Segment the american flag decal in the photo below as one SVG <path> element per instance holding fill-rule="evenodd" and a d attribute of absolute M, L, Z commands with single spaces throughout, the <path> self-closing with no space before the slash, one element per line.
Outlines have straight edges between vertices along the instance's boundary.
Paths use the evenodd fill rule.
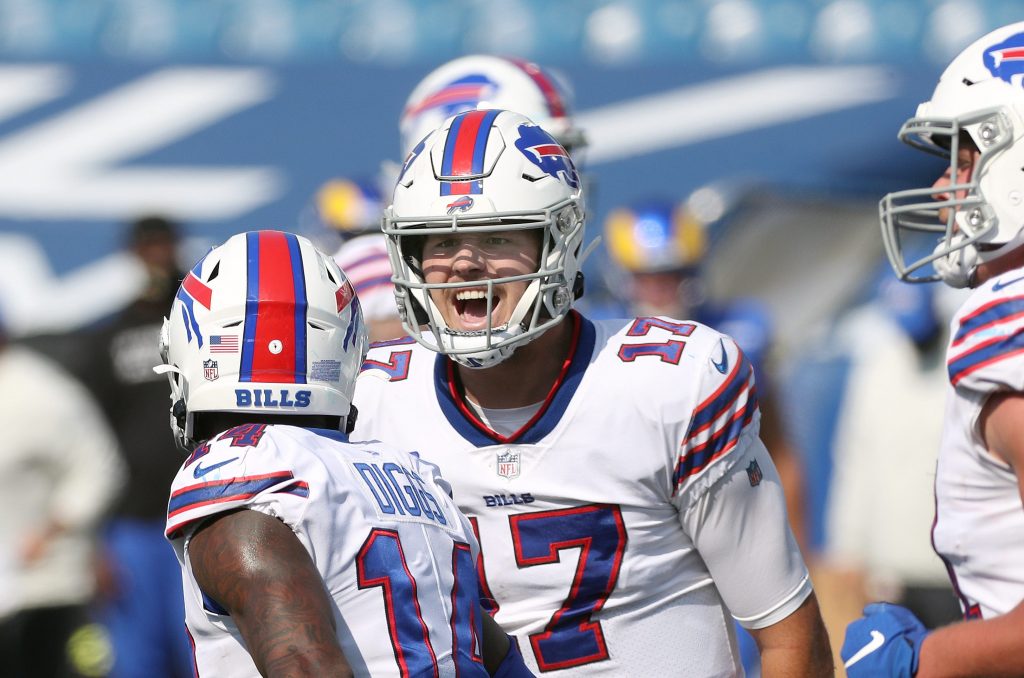
<path fill-rule="evenodd" d="M 239 349 L 239 339 L 237 335 L 210 335 L 210 353 L 236 353 Z"/>

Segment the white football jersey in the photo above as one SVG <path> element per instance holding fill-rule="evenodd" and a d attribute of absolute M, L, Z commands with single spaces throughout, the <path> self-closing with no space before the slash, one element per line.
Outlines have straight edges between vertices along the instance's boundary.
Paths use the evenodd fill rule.
<path fill-rule="evenodd" d="M 479 547 L 468 523 L 450 500 L 448 485 L 438 477 L 435 466 L 381 444 L 349 444 L 341 432 L 258 424 L 250 424 L 230 429 L 197 449 L 186 461 L 173 482 L 166 529 L 182 568 L 187 630 L 193 643 L 197 676 L 254 677 L 259 674 L 230 615 L 198 587 L 189 563 L 189 540 L 197 525 L 210 516 L 242 507 L 276 517 L 290 527 L 308 551 L 334 601 L 337 636 L 346 657 L 357 676 L 439 675 L 458 676 L 487 676 L 478 656 L 480 625 L 475 566 Z"/>
<path fill-rule="evenodd" d="M 357 384 L 355 402 L 361 413 L 353 439 L 385 439 L 416 450 L 443 470 L 459 505 L 478 531 L 482 557 L 478 564 L 483 596 L 505 630 L 517 635 L 528 665 L 535 670 L 582 676 L 742 676 L 735 650 L 733 616 L 750 629 L 764 627 L 789 616 L 811 592 L 806 569 L 786 523 L 783 494 L 771 459 L 757 436 L 759 419 L 751 366 L 731 339 L 699 324 L 660 318 L 592 322 L 573 312 L 564 322 L 574 323 L 574 348 L 556 387 L 524 427 L 507 437 L 493 432 L 476 417 L 455 389 L 453 362 L 409 341 L 386 342 L 372 349 Z"/>
<path fill-rule="evenodd" d="M 966 616 L 989 618 L 1006 613 L 1024 599 L 1024 510 L 1017 478 L 1012 467 L 987 450 L 978 430 L 979 416 L 988 395 L 998 391 L 1024 391 L 1024 271 L 1017 269 L 988 281 L 971 294 L 952 320 L 947 359 L 950 387 L 936 477 L 936 519 L 933 529 L 933 542 L 939 555 L 946 561 Z"/>

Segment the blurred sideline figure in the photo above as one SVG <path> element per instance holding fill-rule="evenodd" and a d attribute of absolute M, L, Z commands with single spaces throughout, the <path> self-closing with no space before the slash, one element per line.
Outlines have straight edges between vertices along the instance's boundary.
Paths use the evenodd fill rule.
<path fill-rule="evenodd" d="M 910 283 L 940 280 L 953 287 L 973 289 L 952 320 L 946 363 L 949 382 L 935 484 L 935 519 L 931 535 L 936 551 L 946 562 L 966 620 L 930 631 L 906 608 L 888 603 L 871 604 L 848 629 L 841 654 L 851 678 L 887 676 L 971 676 L 1024 675 L 1024 466 L 1024 203 L 1020 168 L 1024 165 L 1024 21 L 995 30 L 964 49 L 944 71 L 932 95 L 900 129 L 900 140 L 945 159 L 945 170 L 932 186 L 886 194 L 880 206 L 883 241 L 897 277 Z M 931 238 L 930 255 L 914 256 L 922 234 Z"/>
<path fill-rule="evenodd" d="M 835 633 L 836 651 L 846 625 L 860 615 L 860 611 L 869 600 L 884 599 L 906 606 L 930 628 L 955 621 L 960 613 L 944 565 L 931 546 L 929 533 L 934 516 L 933 491 L 945 396 L 946 367 L 943 359 L 949 318 L 934 285 L 907 286 L 894 279 L 887 265 L 872 285 L 872 298 L 841 315 L 827 340 L 830 347 L 839 347 L 850 358 L 832 447 L 832 475 L 827 497 L 824 555 L 817 574 L 827 567 L 836 584 L 821 592 L 825 619 Z"/>
<path fill-rule="evenodd" d="M 117 451 L 117 442 L 102 413 L 87 390 L 55 362 L 22 345 L 10 344 L 0 325 L 0 428 L 5 434 L 0 450 L 0 478 L 2 483 L 0 519 L 0 675 L 16 678 L 60 678 L 101 675 L 110 667 L 103 634 L 92 623 L 90 612 L 96 582 L 93 567 L 97 526 L 123 484 L 124 468 Z"/>
<path fill-rule="evenodd" d="M 117 435 L 128 470 L 128 480 L 104 532 L 104 585 L 100 602 L 101 619 L 109 629 L 115 655 L 111 678 L 146 676 L 176 678 L 191 675 L 188 639 L 183 629 L 184 613 L 180 593 L 180 577 L 173 552 L 163 537 L 166 495 L 181 459 L 172 441 L 158 432 L 166 425 L 166 387 L 164 379 L 153 373 L 151 367 L 159 362 L 157 343 L 164 314 L 173 299 L 182 276 L 178 261 L 180 226 L 160 215 L 144 216 L 129 224 L 126 245 L 144 265 L 149 278 L 140 295 L 123 310 L 101 323 L 89 338 L 93 362 L 85 380 L 94 390 Z M 219 350 L 238 350 L 238 346 L 222 345 Z"/>
<path fill-rule="evenodd" d="M 316 192 L 315 206 L 318 228 L 305 230 L 318 232 L 325 249 L 332 252 L 335 260 L 345 273 L 355 290 L 361 306 L 370 341 L 374 342 L 405 336 L 395 301 L 390 265 L 383 235 L 380 231 L 380 221 L 383 209 L 381 194 L 373 181 L 335 178 L 328 181 Z"/>
<path fill-rule="evenodd" d="M 174 481 L 167 512 L 166 534 L 173 544 L 183 573 L 188 633 L 194 642 L 195 675 L 228 678 L 272 676 L 530 676 L 516 647 L 481 609 L 474 563 L 480 549 L 467 519 L 458 512 L 435 466 L 377 441 L 349 442 L 355 412 L 350 399 L 368 346 L 359 304 L 342 270 L 305 238 L 275 230 L 238 234 L 209 252 L 188 272 L 166 321 L 159 345 L 171 392 L 171 428 L 178 443 L 190 453 Z M 241 348 L 230 353 L 216 350 L 226 342 Z"/>

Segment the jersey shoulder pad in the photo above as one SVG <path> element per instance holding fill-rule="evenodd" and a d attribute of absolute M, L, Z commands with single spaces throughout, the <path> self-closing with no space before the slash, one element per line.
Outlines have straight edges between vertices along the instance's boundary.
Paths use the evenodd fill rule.
<path fill-rule="evenodd" d="M 756 438 L 759 422 L 756 385 L 752 365 L 731 337 L 711 330 L 713 341 L 705 342 L 703 355 L 698 355 L 695 373 L 698 379 L 694 409 L 679 448 L 679 455 L 673 478 L 676 491 L 699 476 L 742 444 L 744 439 Z"/>
<path fill-rule="evenodd" d="M 175 538 L 202 519 L 216 514 L 259 502 L 271 494 L 291 495 L 304 499 L 309 496 L 308 469 L 303 469 L 303 460 L 307 465 L 315 459 L 312 455 L 302 454 L 289 437 L 265 424 L 245 424 L 225 431 L 196 448 L 179 470 L 172 483 L 168 506 L 165 533 L 169 539 Z"/>
<path fill-rule="evenodd" d="M 950 382 L 953 386 L 983 393 L 1001 390 L 1024 390 L 1024 283 L 1018 289 L 1009 286 L 1024 276 L 1024 271 L 1018 269 L 991 280 L 971 294 L 952 320 L 947 357 L 947 369 Z"/>
<path fill-rule="evenodd" d="M 684 356 L 692 354 L 695 346 L 709 340 L 705 335 L 710 329 L 695 321 L 675 319 L 663 316 L 652 316 L 629 319 L 603 320 L 594 321 L 597 343 L 605 354 L 615 354 L 609 357 L 612 362 L 651 367 L 662 365 L 681 365 L 684 361 Z"/>

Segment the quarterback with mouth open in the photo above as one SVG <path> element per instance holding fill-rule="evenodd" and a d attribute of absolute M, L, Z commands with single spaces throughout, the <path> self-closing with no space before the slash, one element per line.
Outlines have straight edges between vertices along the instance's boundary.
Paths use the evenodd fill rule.
<path fill-rule="evenodd" d="M 517 639 L 530 668 L 560 676 L 742 675 L 732 620 L 751 630 L 761 649 L 764 676 L 831 676 L 831 653 L 807 571 L 787 523 L 783 492 L 769 455 L 758 436 L 759 414 L 751 366 L 731 338 L 697 322 L 664 316 L 591 321 L 572 308 L 583 291 L 585 205 L 580 177 L 569 155 L 547 132 L 519 113 L 497 110 L 473 110 L 455 115 L 417 144 L 406 159 L 384 221 L 399 306 L 409 338 L 382 343 L 370 351 L 357 384 L 355 402 L 361 413 L 354 436 L 392 440 L 439 465 L 481 541 L 477 565 L 484 607 Z"/>

